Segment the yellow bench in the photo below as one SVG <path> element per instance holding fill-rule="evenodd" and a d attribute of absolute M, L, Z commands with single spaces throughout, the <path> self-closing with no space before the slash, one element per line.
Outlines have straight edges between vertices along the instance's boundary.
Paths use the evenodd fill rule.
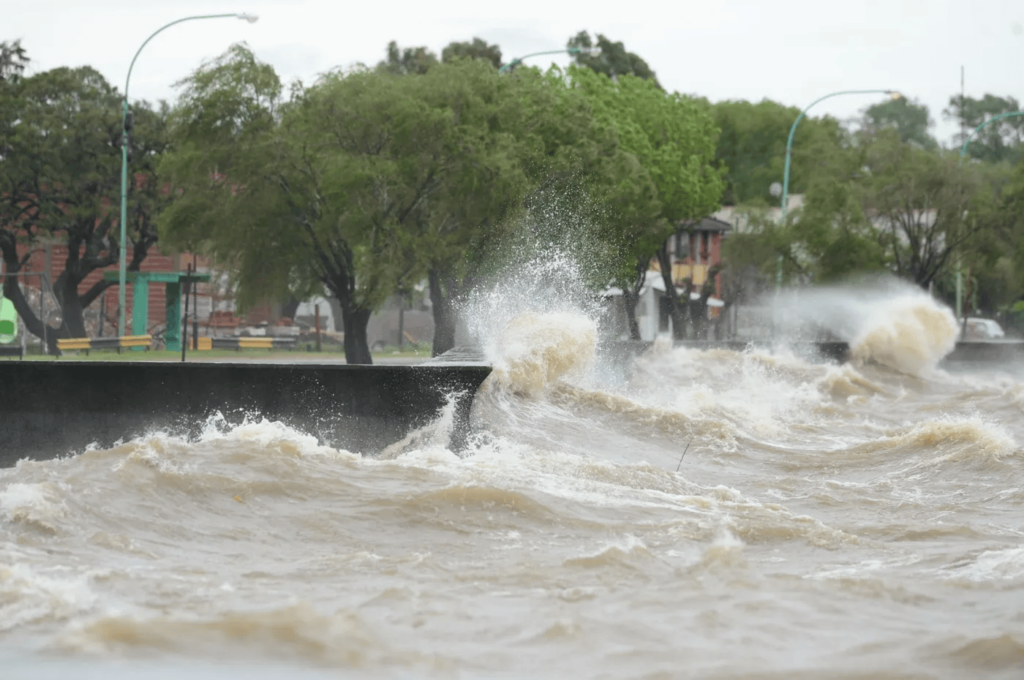
<path fill-rule="evenodd" d="M 87 354 L 91 350 L 116 349 L 120 354 L 121 348 L 139 347 L 150 348 L 152 343 L 152 335 L 147 335 L 92 338 L 63 338 L 57 340 L 57 347 L 61 352 L 75 350 L 84 350 Z"/>
<path fill-rule="evenodd" d="M 201 337 L 199 349 L 233 349 L 237 350 L 248 349 L 293 349 L 297 342 L 295 337 L 251 336 L 237 336 L 228 338 L 215 338 L 209 339 L 210 345 L 201 342 L 205 339 Z"/>

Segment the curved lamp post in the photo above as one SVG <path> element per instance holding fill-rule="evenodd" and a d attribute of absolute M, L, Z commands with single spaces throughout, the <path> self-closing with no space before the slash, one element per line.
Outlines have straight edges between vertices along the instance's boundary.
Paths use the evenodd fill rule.
<path fill-rule="evenodd" d="M 579 54 L 598 55 L 602 52 L 599 47 L 572 47 L 561 49 L 537 52 L 528 54 L 513 60 L 499 69 L 499 73 L 505 73 L 526 59 L 532 57 L 553 54 Z"/>
<path fill-rule="evenodd" d="M 1016 111 L 1014 112 L 1009 112 L 996 115 L 977 126 L 966 138 L 961 148 L 960 155 L 961 160 L 965 159 L 969 143 L 973 137 L 985 127 L 991 123 L 1005 118 L 1017 116 L 1024 116 L 1024 111 Z"/>
<path fill-rule="evenodd" d="M 237 18 L 254 24 L 259 18 L 255 15 L 240 13 L 189 16 L 171 22 L 163 26 L 150 35 L 142 44 L 132 59 L 126 79 L 123 108 L 122 145 L 122 159 L 120 233 L 119 303 L 118 335 L 123 336 L 125 332 L 125 304 L 127 239 L 126 234 L 127 216 L 128 154 L 128 134 L 130 126 L 128 92 L 131 73 L 135 62 L 142 50 L 155 36 L 171 26 L 187 21 L 204 19 Z"/>
<path fill-rule="evenodd" d="M 791 154 L 792 144 L 797 126 L 810 108 L 824 100 L 836 96 L 854 94 L 888 94 L 895 100 L 902 96 L 898 91 L 890 90 L 855 90 L 853 91 L 841 91 L 832 93 L 819 98 L 803 109 L 794 122 L 791 128 L 787 142 L 785 160 L 783 184 L 781 198 L 781 211 L 782 223 L 785 224 L 788 202 L 788 188 L 791 160 Z M 782 256 L 779 254 L 777 262 L 777 275 L 776 288 L 781 288 L 782 270 Z"/>

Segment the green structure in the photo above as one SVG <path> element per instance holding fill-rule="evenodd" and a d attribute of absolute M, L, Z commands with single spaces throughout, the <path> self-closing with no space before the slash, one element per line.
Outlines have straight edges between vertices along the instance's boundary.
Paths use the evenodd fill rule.
<path fill-rule="evenodd" d="M 0 292 L 0 344 L 10 344 L 17 338 L 18 326 L 18 316 L 12 301 L 5 297 Z"/>
<path fill-rule="evenodd" d="M 128 272 L 125 276 L 133 291 L 132 302 L 132 335 L 145 335 L 148 331 L 148 313 L 149 291 L 150 283 L 161 283 L 165 284 L 166 302 L 166 329 L 164 335 L 166 350 L 181 351 L 182 335 L 182 293 L 184 280 L 189 278 L 194 283 L 210 281 L 210 273 L 159 272 Z M 104 272 L 104 280 L 119 281 L 120 272 Z M 136 347 L 132 350 L 141 351 L 145 348 Z"/>

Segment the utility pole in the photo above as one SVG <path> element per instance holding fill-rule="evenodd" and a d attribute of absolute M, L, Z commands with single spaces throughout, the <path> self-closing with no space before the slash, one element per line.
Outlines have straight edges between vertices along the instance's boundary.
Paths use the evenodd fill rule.
<path fill-rule="evenodd" d="M 961 161 L 966 151 L 968 139 L 966 135 L 966 125 L 964 113 L 965 87 L 964 67 L 962 64 L 961 69 L 961 93 L 959 111 L 960 117 L 962 146 Z M 955 285 L 956 297 L 956 313 L 959 317 L 962 312 L 961 300 L 962 290 L 962 277 L 960 259 L 958 255 Z M 965 320 L 967 315 L 963 315 Z"/>

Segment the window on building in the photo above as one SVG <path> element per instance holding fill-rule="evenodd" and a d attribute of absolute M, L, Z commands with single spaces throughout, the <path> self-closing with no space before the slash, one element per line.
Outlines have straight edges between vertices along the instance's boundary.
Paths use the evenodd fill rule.
<path fill-rule="evenodd" d="M 678 232 L 675 236 L 674 252 L 676 259 L 685 259 L 689 254 L 689 235 L 684 232 Z"/>

